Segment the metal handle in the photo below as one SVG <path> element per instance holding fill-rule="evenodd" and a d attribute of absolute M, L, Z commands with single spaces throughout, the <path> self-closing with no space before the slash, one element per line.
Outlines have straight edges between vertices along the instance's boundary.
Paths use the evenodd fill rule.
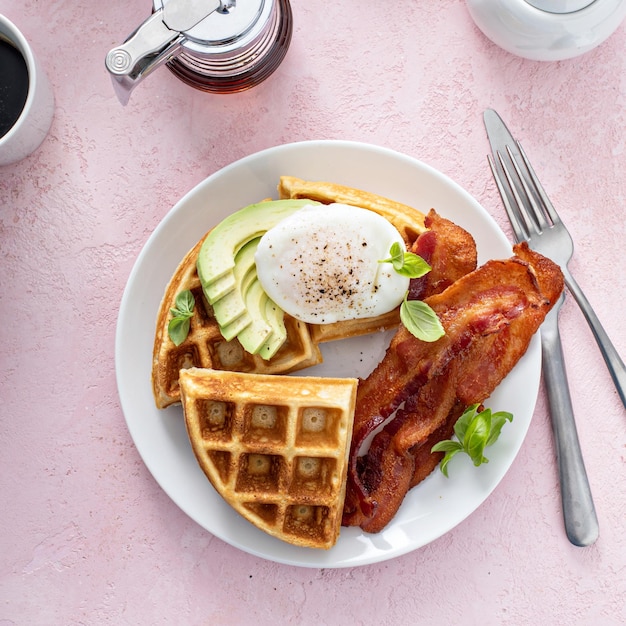
<path fill-rule="evenodd" d="M 543 359 L 543 372 L 550 408 L 556 449 L 562 500 L 564 522 L 567 536 L 571 543 L 577 546 L 589 546 L 595 542 L 599 534 L 598 522 L 578 438 L 565 367 L 558 325 L 559 302 L 547 316 L 541 328 L 541 336 Z"/>
<path fill-rule="evenodd" d="M 589 302 L 581 289 L 573 277 L 567 269 L 563 268 L 566 285 L 578 304 L 584 315 L 592 331 L 623 404 L 626 408 L 626 367 L 603 327 Z"/>
<path fill-rule="evenodd" d="M 216 10 L 227 10 L 233 7 L 236 0 L 174 0 L 170 0 L 164 6 L 149 17 L 133 32 L 123 44 L 110 50 L 105 59 L 105 64 L 111 76 L 116 94 L 123 105 L 127 104 L 132 91 L 139 82 L 155 69 L 180 53 L 182 43 L 185 39 L 185 31 L 192 28 Z"/>
<path fill-rule="evenodd" d="M 137 75 L 144 71 L 145 65 L 152 60 L 150 55 L 156 55 L 182 37 L 181 33 L 170 29 L 164 22 L 162 18 L 162 11 L 153 14 L 121 45 L 110 50 L 106 57 L 105 62 L 107 69 L 116 76 Z"/>

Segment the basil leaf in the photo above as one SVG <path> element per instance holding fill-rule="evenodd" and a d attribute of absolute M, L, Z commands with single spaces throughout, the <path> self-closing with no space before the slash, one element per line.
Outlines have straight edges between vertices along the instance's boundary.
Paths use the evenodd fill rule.
<path fill-rule="evenodd" d="M 480 465 L 482 462 L 486 462 L 483 453 L 489 434 L 491 426 L 491 413 L 488 409 L 477 414 L 470 424 L 465 434 L 463 445 L 467 453 L 473 461 L 476 466 Z"/>
<path fill-rule="evenodd" d="M 491 431 L 488 439 L 486 443 L 486 447 L 492 445 L 498 438 L 501 432 L 502 428 L 507 421 L 511 422 L 513 418 L 513 414 L 506 412 L 497 412 L 492 415 L 491 427 Z"/>
<path fill-rule="evenodd" d="M 175 301 L 175 305 L 181 315 L 185 315 L 186 314 L 190 317 L 193 311 L 195 303 L 195 298 L 190 290 L 186 290 L 177 294 Z"/>
<path fill-rule="evenodd" d="M 431 267 L 422 257 L 410 252 L 406 252 L 404 255 L 402 267 L 400 269 L 395 268 L 399 274 L 412 278 L 419 278 L 431 271 Z"/>
<path fill-rule="evenodd" d="M 407 301 L 406 296 L 400 308 L 400 317 L 402 322 L 409 332 L 419 339 L 426 342 L 433 342 L 445 335 L 445 331 L 439 319 L 436 314 L 429 305 L 422 301 L 416 300 Z"/>
<path fill-rule="evenodd" d="M 436 444 L 431 448 L 431 452 L 446 452 L 441 464 L 441 470 L 447 478 L 448 474 L 448 465 L 452 457 L 459 452 L 465 452 L 472 460 L 474 465 L 478 466 L 484 463 L 488 463 L 488 459 L 484 455 L 484 449 L 494 443 L 498 438 L 505 423 L 513 420 L 513 414 L 503 411 L 492 414 L 491 409 L 485 409 L 478 413 L 478 403 L 466 408 L 455 424 L 454 431 L 458 441 L 450 440 L 444 440 Z"/>
<path fill-rule="evenodd" d="M 463 441 L 465 437 L 465 434 L 469 425 L 474 418 L 476 414 L 479 404 L 474 404 L 467 408 L 466 408 L 464 412 L 454 425 L 454 431 L 459 441 Z"/>
<path fill-rule="evenodd" d="M 399 272 L 401 270 L 404 263 L 404 252 L 401 246 L 398 242 L 394 242 L 390 249 L 390 261 L 395 270 Z"/>
<path fill-rule="evenodd" d="M 444 476 L 448 477 L 448 465 L 450 461 L 457 453 L 463 451 L 459 447 L 458 449 L 448 452 L 444 457 L 441 462 L 440 467 L 442 472 Z"/>
<path fill-rule="evenodd" d="M 401 275 L 411 278 L 418 278 L 426 274 L 431 271 L 430 265 L 420 256 L 408 251 L 404 251 L 399 242 L 395 242 L 391 245 L 390 252 L 390 257 L 379 261 L 379 263 L 391 263 L 395 271 Z"/>
<path fill-rule="evenodd" d="M 459 451 L 463 450 L 463 446 L 459 442 L 451 440 L 444 440 L 439 442 L 432 447 L 431 452 L 446 452 Z"/>
<path fill-rule="evenodd" d="M 178 293 L 175 300 L 175 308 L 171 308 L 170 311 L 172 318 L 168 324 L 168 335 L 175 345 L 178 346 L 187 338 L 190 328 L 190 319 L 193 315 L 193 311 L 195 304 L 195 298 L 189 289 Z"/>
<path fill-rule="evenodd" d="M 190 327 L 190 317 L 173 317 L 168 324 L 168 334 L 174 344 L 178 346 L 184 342 L 188 335 Z"/>

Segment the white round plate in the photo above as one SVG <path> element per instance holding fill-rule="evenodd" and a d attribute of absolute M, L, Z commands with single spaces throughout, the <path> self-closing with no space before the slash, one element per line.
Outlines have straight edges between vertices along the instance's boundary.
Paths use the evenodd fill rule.
<path fill-rule="evenodd" d="M 184 255 L 208 229 L 239 208 L 275 195 L 280 175 L 335 182 L 381 194 L 426 212 L 432 207 L 471 232 L 477 242 L 480 264 L 490 258 L 508 258 L 512 247 L 494 221 L 472 197 L 449 178 L 417 160 L 386 149 L 359 143 L 339 141 L 311 141 L 280 146 L 254 154 L 222 169 L 196 186 L 172 208 L 150 237 L 139 256 L 129 278 L 121 303 L 116 336 L 116 376 L 122 408 L 133 440 L 149 471 L 173 501 L 202 527 L 229 544 L 254 555 L 282 563 L 321 568 L 358 566 L 390 559 L 426 545 L 455 527 L 483 503 L 509 469 L 526 435 L 538 393 L 541 359 L 538 337 L 534 337 L 526 354 L 485 404 L 496 410 L 508 410 L 514 414 L 513 423 L 505 425 L 498 443 L 487 450 L 490 462 L 475 469 L 467 457 L 455 457 L 449 467 L 450 478 L 446 479 L 438 469 L 408 494 L 395 518 L 380 534 L 367 534 L 356 528 L 343 528 L 337 544 L 327 551 L 295 547 L 264 534 L 232 510 L 217 494 L 197 464 L 186 434 L 181 406 L 156 410 L 150 383 L 154 327 L 158 308 L 168 281 Z M 384 353 L 390 334 L 380 334 L 323 345 L 324 363 L 304 372 L 317 375 L 367 376 Z"/>

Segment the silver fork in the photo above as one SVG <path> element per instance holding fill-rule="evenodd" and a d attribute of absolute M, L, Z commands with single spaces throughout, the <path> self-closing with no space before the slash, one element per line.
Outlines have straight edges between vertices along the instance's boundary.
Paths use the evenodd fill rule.
<path fill-rule="evenodd" d="M 503 175 L 507 170 L 512 174 L 509 164 L 513 165 L 514 175 L 508 178 L 504 196 L 500 190 L 507 212 L 518 241 L 526 240 L 532 248 L 554 260 L 561 266 L 568 289 L 580 307 L 593 333 L 622 402 L 626 408 L 626 367 L 583 292 L 569 271 L 567 265 L 573 254 L 574 248 L 571 236 L 547 196 L 526 156 L 520 143 L 515 141 L 496 112 L 489 108 L 485 113 L 485 122 L 494 153 L 499 162 L 490 161 L 496 180 L 504 181 Z M 514 206 L 520 206 L 520 211 L 514 211 Z"/>
<path fill-rule="evenodd" d="M 573 253 L 572 239 L 543 190 L 519 142 L 515 141 L 496 112 L 488 108 L 484 116 L 487 131 L 495 158 L 487 157 L 517 241 L 527 241 L 531 248 L 550 258 L 561 266 L 568 288 L 578 301 L 596 337 L 623 402 L 626 371 L 620 358 L 582 292 L 567 269 L 567 264 Z M 588 546 L 595 542 L 599 533 L 598 522 L 580 447 L 566 373 L 558 324 L 558 314 L 564 299 L 564 293 L 548 315 L 541 328 L 544 378 L 550 407 L 559 471 L 565 528 L 569 540 L 576 546 Z"/>

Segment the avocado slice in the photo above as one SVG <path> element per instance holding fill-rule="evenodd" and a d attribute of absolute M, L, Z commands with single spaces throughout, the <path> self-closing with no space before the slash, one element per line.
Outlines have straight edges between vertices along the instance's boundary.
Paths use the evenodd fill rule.
<path fill-rule="evenodd" d="M 237 336 L 245 349 L 252 353 L 253 350 L 265 359 L 270 359 L 280 348 L 288 337 L 283 319 L 285 313 L 265 293 L 258 280 L 254 263 L 243 273 L 239 266 L 248 264 L 247 251 L 242 258 L 238 255 L 235 268 L 236 275 L 243 276 L 234 290 L 215 303 L 214 310 L 217 320 L 220 325 L 220 333 L 229 341 Z M 229 322 L 223 325 L 217 313 L 223 301 L 235 302 L 235 295 L 240 301 L 242 309 L 240 313 L 229 317 Z M 255 348 L 267 331 L 267 326 L 261 323 L 265 321 L 272 331 L 259 348 Z M 255 250 L 259 242 L 254 240 L 245 245 L 241 252 L 247 248 Z M 252 328 L 247 329 L 253 324 L 253 316 L 257 321 Z"/>
<path fill-rule="evenodd" d="M 310 200 L 279 200 L 256 203 L 243 208 L 227 217 L 208 233 L 199 252 L 197 263 L 197 269 L 206 297 L 212 305 L 236 287 L 236 279 L 234 274 L 235 258 L 242 247 L 252 240 L 261 236 L 284 218 L 307 205 L 320 203 Z"/>
<path fill-rule="evenodd" d="M 247 312 L 244 300 L 243 291 L 246 286 L 246 281 L 256 277 L 255 262 L 254 255 L 261 237 L 257 237 L 246 244 L 240 249 L 235 258 L 235 262 L 233 273 L 236 287 L 213 303 L 213 308 L 216 319 L 221 329 L 226 327 L 243 315 Z M 250 279 L 247 277 L 251 275 Z"/>
<path fill-rule="evenodd" d="M 244 296 L 253 280 L 257 278 L 255 266 L 253 266 L 245 275 L 241 283 L 241 287 L 237 290 L 233 290 L 241 293 L 242 300 L 244 309 L 241 315 L 225 325 L 220 325 L 220 331 L 223 337 L 229 341 L 239 334 L 241 331 L 252 323 L 252 319 L 248 313 Z"/>
<path fill-rule="evenodd" d="M 259 280 L 256 277 L 251 283 L 245 294 L 245 303 L 252 322 L 237 335 L 237 337 L 243 348 L 252 354 L 257 354 L 262 347 L 270 338 L 273 332 L 273 329 L 268 322 L 266 316 L 266 301 L 270 298 L 263 289 Z"/>
<path fill-rule="evenodd" d="M 220 333 L 226 341 L 230 341 L 234 338 L 247 327 L 251 324 L 252 321 L 250 317 L 245 313 L 231 322 L 227 325 L 223 327 L 220 327 Z"/>
<path fill-rule="evenodd" d="M 265 310 L 265 317 L 268 323 L 273 330 L 272 334 L 260 348 L 258 354 L 265 359 L 271 359 L 285 342 L 287 338 L 287 333 L 284 321 L 284 312 L 269 296 L 266 301 Z"/>

